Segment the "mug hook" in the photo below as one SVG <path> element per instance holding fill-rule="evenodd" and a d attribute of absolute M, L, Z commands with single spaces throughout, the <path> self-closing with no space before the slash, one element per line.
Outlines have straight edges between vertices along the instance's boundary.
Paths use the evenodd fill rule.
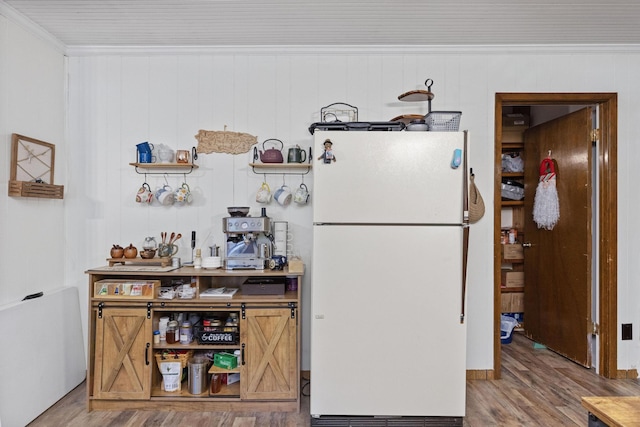
<path fill-rule="evenodd" d="M 169 186 L 168 181 L 168 175 L 166 172 L 164 175 L 165 184 L 168 186 Z"/>

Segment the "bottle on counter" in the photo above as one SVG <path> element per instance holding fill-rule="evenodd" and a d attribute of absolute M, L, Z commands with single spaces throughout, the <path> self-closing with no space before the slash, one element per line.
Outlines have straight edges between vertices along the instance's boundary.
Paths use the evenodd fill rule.
<path fill-rule="evenodd" d="M 194 260 L 194 268 L 202 268 L 202 262 L 201 249 L 196 249 L 196 254 Z"/>

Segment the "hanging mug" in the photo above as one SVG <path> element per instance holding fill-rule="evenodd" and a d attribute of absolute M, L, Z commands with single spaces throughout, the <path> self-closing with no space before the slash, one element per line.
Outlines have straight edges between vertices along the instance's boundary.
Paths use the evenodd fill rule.
<path fill-rule="evenodd" d="M 256 201 L 259 203 L 264 203 L 266 204 L 271 202 L 272 196 L 271 191 L 269 185 L 265 182 L 263 182 L 256 195 Z"/>
<path fill-rule="evenodd" d="M 155 194 L 155 198 L 163 205 L 171 205 L 174 203 L 175 199 L 174 193 L 170 185 L 165 185 L 157 190 Z"/>
<path fill-rule="evenodd" d="M 295 203 L 301 204 L 305 204 L 308 202 L 310 194 L 309 193 L 307 186 L 303 183 L 301 183 L 299 188 L 298 188 L 294 194 L 293 198 Z"/>
<path fill-rule="evenodd" d="M 174 199 L 176 204 L 181 205 L 191 203 L 192 197 L 188 184 L 185 181 L 182 186 L 177 189 L 174 194 Z"/>
<path fill-rule="evenodd" d="M 291 201 L 292 195 L 290 190 L 288 186 L 284 185 L 282 185 L 274 194 L 274 198 L 280 205 L 285 206 L 289 205 L 290 201 Z"/>
<path fill-rule="evenodd" d="M 151 203 L 153 199 L 153 192 L 152 192 L 148 183 L 144 182 L 140 188 L 139 188 L 135 198 L 136 202 L 141 203 Z"/>

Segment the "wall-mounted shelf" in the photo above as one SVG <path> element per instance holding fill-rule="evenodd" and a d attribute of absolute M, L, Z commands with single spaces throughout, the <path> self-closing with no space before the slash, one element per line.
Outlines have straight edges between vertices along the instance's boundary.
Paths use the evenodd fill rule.
<path fill-rule="evenodd" d="M 248 163 L 252 168 L 254 173 L 262 175 L 305 175 L 309 173 L 312 168 L 312 164 L 308 163 Z"/>
<path fill-rule="evenodd" d="M 132 166 L 134 166 L 138 174 L 187 174 L 198 168 L 198 165 L 191 163 L 128 163 Z"/>

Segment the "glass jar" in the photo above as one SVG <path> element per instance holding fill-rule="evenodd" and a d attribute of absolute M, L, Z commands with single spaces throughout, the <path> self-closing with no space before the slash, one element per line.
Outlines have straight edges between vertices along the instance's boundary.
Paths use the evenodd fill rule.
<path fill-rule="evenodd" d="M 144 242 L 142 246 L 144 250 L 153 250 L 157 249 L 157 243 L 155 239 L 156 238 L 149 236 L 151 237 L 146 237 Z"/>
<path fill-rule="evenodd" d="M 166 334 L 166 340 L 167 344 L 174 344 L 178 342 L 179 340 L 179 333 L 178 322 L 174 320 L 169 322 L 167 327 Z"/>
<path fill-rule="evenodd" d="M 180 329 L 180 343 L 183 344 L 190 344 L 192 339 L 192 327 L 191 322 L 187 321 L 185 321 L 181 324 Z"/>

